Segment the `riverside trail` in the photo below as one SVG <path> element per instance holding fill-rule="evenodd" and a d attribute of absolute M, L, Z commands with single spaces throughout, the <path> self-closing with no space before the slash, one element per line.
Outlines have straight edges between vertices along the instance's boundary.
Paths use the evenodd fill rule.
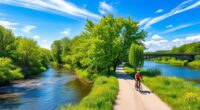
<path fill-rule="evenodd" d="M 129 75 L 124 72 L 123 69 L 123 63 L 116 68 L 116 75 L 118 79 L 119 85 L 119 90 L 116 101 L 115 100 L 114 110 L 170 110 L 172 109 L 157 96 L 153 93 L 152 94 L 151 90 L 142 84 L 142 88 L 143 88 L 141 93 L 135 90 L 134 83 L 135 85 L 135 80 Z"/>

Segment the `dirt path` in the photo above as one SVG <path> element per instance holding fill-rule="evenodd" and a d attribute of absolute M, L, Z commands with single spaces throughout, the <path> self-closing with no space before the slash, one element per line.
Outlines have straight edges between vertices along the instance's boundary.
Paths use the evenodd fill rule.
<path fill-rule="evenodd" d="M 157 96 L 153 93 L 145 86 L 142 84 L 143 91 L 140 93 L 137 91 L 136 91 L 134 87 L 135 81 L 134 79 L 123 71 L 123 65 L 121 65 L 116 68 L 116 75 L 118 79 L 119 85 L 119 92 L 114 106 L 114 110 L 171 110 L 171 108 L 166 104 Z"/>

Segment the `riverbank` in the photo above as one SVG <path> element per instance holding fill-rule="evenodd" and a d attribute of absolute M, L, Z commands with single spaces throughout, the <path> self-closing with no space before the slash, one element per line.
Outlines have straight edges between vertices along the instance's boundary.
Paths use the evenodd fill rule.
<path fill-rule="evenodd" d="M 63 67 L 71 70 L 80 78 L 94 83 L 92 89 L 89 94 L 85 97 L 76 105 L 68 104 L 62 107 L 61 110 L 94 110 L 98 109 L 107 110 L 111 110 L 112 108 L 118 92 L 118 82 L 115 76 L 114 75 L 110 76 L 107 76 L 102 73 L 102 74 L 95 73 L 91 74 L 85 70 L 84 70 L 77 68 L 72 68 L 72 66 L 68 64 L 65 64 Z"/>
<path fill-rule="evenodd" d="M 194 83 L 186 81 L 180 78 L 173 77 L 169 77 L 158 75 L 160 74 L 153 76 L 149 76 L 142 72 L 143 76 L 144 76 L 143 78 L 144 82 L 143 83 L 151 89 L 155 93 L 165 102 L 169 105 L 175 110 L 196 110 L 200 109 L 200 104 L 199 106 L 200 100 L 200 88 L 196 87 Z M 127 65 L 123 67 L 124 71 L 125 71 L 130 74 L 133 74 L 130 76 L 133 76 L 134 70 Z"/>
<path fill-rule="evenodd" d="M 182 60 L 173 58 L 169 58 L 165 57 L 167 58 L 157 58 L 153 59 L 153 61 L 158 63 L 169 64 L 177 66 L 187 66 L 193 68 L 200 69 L 200 60 L 196 60 L 189 62 L 186 60 Z"/>

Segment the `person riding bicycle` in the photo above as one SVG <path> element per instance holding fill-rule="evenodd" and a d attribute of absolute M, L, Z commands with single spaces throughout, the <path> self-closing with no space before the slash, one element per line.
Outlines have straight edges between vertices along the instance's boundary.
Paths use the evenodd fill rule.
<path fill-rule="evenodd" d="M 137 73 L 135 75 L 136 84 L 139 84 L 139 85 L 135 85 L 138 86 L 139 89 L 140 86 L 140 83 L 142 79 L 142 76 L 140 72 L 138 70 Z"/>

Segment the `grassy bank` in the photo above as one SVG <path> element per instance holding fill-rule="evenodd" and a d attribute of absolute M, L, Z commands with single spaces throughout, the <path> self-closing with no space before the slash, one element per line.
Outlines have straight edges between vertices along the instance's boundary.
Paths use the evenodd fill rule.
<path fill-rule="evenodd" d="M 171 64 L 171 65 L 184 66 L 186 65 L 188 61 L 187 60 L 183 60 L 172 58 L 164 57 L 162 58 L 157 58 L 152 61 L 154 61 L 158 63 Z"/>
<path fill-rule="evenodd" d="M 187 65 L 190 67 L 200 69 L 200 60 L 194 60 L 196 61 L 189 62 Z"/>
<path fill-rule="evenodd" d="M 160 58 L 156 58 L 152 60 L 158 63 L 161 63 L 174 65 L 179 66 L 188 66 L 188 67 L 200 69 L 200 60 L 195 60 L 191 62 L 189 62 L 186 60 L 177 59 L 168 57 L 164 57 Z"/>
<path fill-rule="evenodd" d="M 76 105 L 72 105 L 70 104 L 65 106 L 60 109 L 63 110 L 111 110 L 112 108 L 118 92 L 118 84 L 117 79 L 113 76 L 109 77 L 103 76 L 99 76 L 95 81 L 92 90 L 89 94 L 89 95 L 83 98 L 80 103 Z"/>
<path fill-rule="evenodd" d="M 142 74 L 144 75 L 143 80 L 144 80 L 144 84 L 147 86 L 155 93 L 165 102 L 175 110 L 200 110 L 200 88 L 196 87 L 195 87 L 194 83 L 185 81 L 185 80 L 179 78 L 171 77 L 167 77 L 159 75 L 155 75 L 154 77 L 149 77 L 148 75 Z M 124 68 L 124 70 L 130 74 L 132 72 L 134 72 L 134 70 L 126 65 Z M 158 72 L 155 71 L 154 74 Z M 151 72 L 153 73 L 153 69 Z M 148 72 L 147 70 L 146 72 Z"/>

